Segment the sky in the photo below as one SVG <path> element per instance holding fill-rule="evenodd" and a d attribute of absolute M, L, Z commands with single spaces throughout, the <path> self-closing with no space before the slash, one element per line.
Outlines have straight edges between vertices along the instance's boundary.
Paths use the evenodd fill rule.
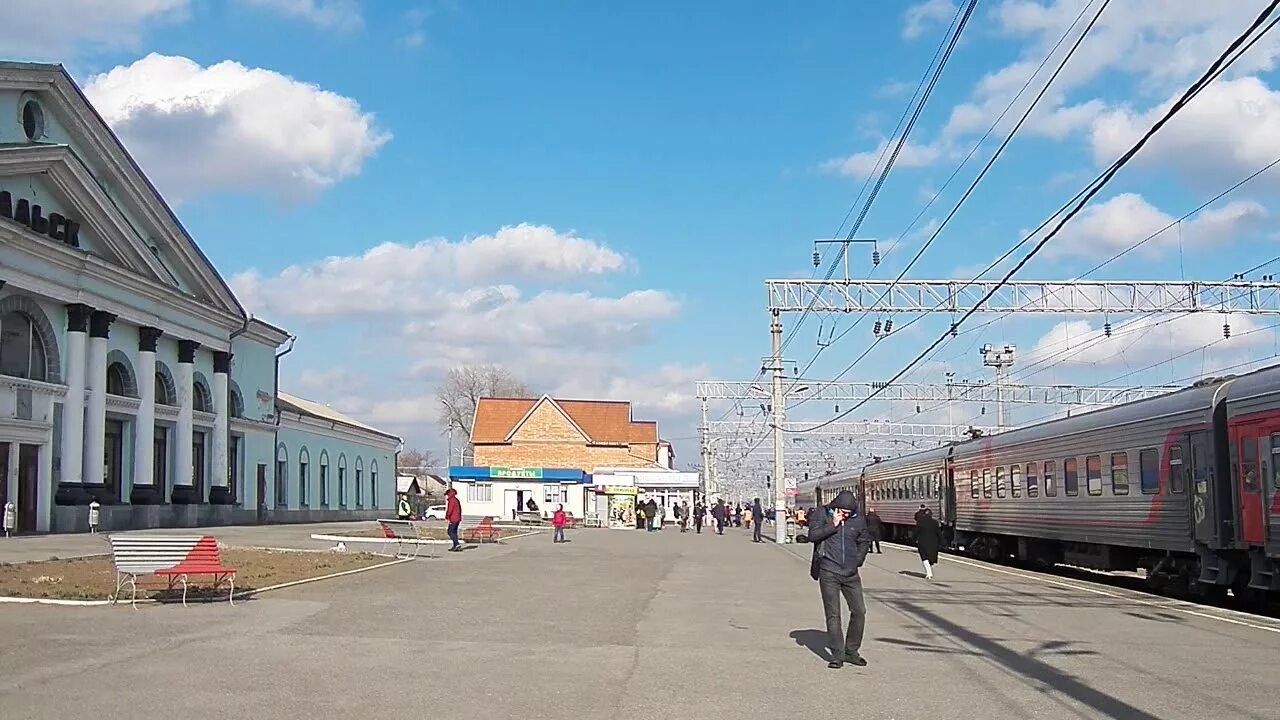
<path fill-rule="evenodd" d="M 698 462 L 696 379 L 754 379 L 770 346 L 765 279 L 823 274 L 835 251 L 824 245 L 821 269 L 813 266 L 814 239 L 837 237 L 958 11 L 955 2 L 646 2 L 395 0 L 10 0 L 0 30 L 0 58 L 63 62 L 251 312 L 299 336 L 282 369 L 282 387 L 404 436 L 407 446 L 443 449 L 435 390 L 448 367 L 495 362 L 553 397 L 630 399 L 637 419 L 656 419 L 682 465 Z M 1263 2 L 1120 1 L 1110 5 L 982 182 L 909 271 L 913 279 L 972 278 L 1051 215 L 1130 145 L 1263 7 Z M 870 245 L 853 245 L 848 262 L 851 277 L 895 277 L 937 228 L 1070 46 L 1102 0 L 981 0 L 857 236 L 874 239 L 883 261 L 873 267 Z M 1279 34 L 1265 37 L 1170 124 L 1017 277 L 1036 280 L 1076 279 L 1280 156 Z M 1013 381 L 1043 384 L 1184 384 L 1204 375 L 1257 367 L 1280 352 L 1280 337 L 1266 317 L 1206 313 L 1181 317 L 977 315 L 905 379 L 990 378 L 977 350 L 985 343 L 1018 345 Z M 1093 279 L 1225 280 L 1280 255 L 1273 229 L 1279 169 L 1262 175 L 1086 277 Z M 787 366 L 811 379 L 882 380 L 892 376 L 948 327 L 948 317 L 852 316 L 784 314 Z M 875 402 L 851 417 L 941 422 L 941 408 Z M 760 423 L 756 404 L 714 403 L 711 418 Z M 835 416 L 835 407 L 814 401 L 790 408 L 789 419 L 818 422 Z M 952 410 L 956 422 L 992 425 L 993 408 L 970 404 Z M 1013 407 L 1010 422 L 1027 423 L 1053 413 L 1053 407 Z M 878 342 L 869 325 L 890 318 L 900 329 Z"/>

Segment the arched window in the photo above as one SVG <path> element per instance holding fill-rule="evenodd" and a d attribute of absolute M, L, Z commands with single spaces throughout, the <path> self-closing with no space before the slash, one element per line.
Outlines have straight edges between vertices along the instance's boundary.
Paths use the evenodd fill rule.
<path fill-rule="evenodd" d="M 347 504 L 346 485 L 346 481 L 347 463 L 345 454 L 340 454 L 338 461 L 337 474 L 337 494 L 339 507 L 345 508 Z"/>
<path fill-rule="evenodd" d="M 176 406 L 178 397 L 174 378 L 168 366 L 157 360 L 155 376 L 155 403 L 170 406 Z"/>
<path fill-rule="evenodd" d="M 198 372 L 194 375 L 192 388 L 193 398 L 192 397 L 193 409 L 198 412 L 214 412 L 212 396 L 207 380 L 201 373 Z"/>
<path fill-rule="evenodd" d="M 355 504 L 357 508 L 363 508 L 363 465 L 362 458 L 357 456 L 355 463 L 355 475 L 354 479 L 355 485 Z"/>
<path fill-rule="evenodd" d="M 228 409 L 230 417 L 239 418 L 244 417 L 244 411 L 243 398 L 237 384 L 233 381 L 229 381 L 228 386 Z"/>
<path fill-rule="evenodd" d="M 138 391 L 136 377 L 128 357 L 122 352 L 118 350 L 113 350 L 107 355 L 106 388 L 108 394 L 126 397 L 138 397 Z"/>
<path fill-rule="evenodd" d="M 279 444 L 277 452 L 275 482 L 275 506 L 279 508 L 287 507 L 287 502 L 288 454 L 287 447 L 283 444 Z"/>
<path fill-rule="evenodd" d="M 0 316 L 0 374 L 46 382 L 48 366 L 45 347 L 45 339 L 41 337 L 41 331 L 30 315 L 20 311 L 9 311 Z"/>
<path fill-rule="evenodd" d="M 378 507 L 377 492 L 378 465 L 376 459 L 371 461 L 370 470 L 370 495 L 370 506 L 375 509 Z"/>
<path fill-rule="evenodd" d="M 299 453 L 299 469 L 298 473 L 299 489 L 299 507 L 305 508 L 309 506 L 310 491 L 309 482 L 309 470 L 310 462 L 308 449 L 304 446 Z"/>
<path fill-rule="evenodd" d="M 329 508 L 329 482 L 328 478 L 329 460 L 329 456 L 326 450 L 322 450 L 319 461 L 319 486 L 320 504 L 322 508 Z"/>

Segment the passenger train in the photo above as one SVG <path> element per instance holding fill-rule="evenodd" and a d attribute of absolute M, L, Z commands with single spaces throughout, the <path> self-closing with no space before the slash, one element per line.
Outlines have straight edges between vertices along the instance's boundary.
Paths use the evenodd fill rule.
<path fill-rule="evenodd" d="M 1221 597 L 1229 587 L 1238 596 L 1280 592 L 1280 365 L 1245 375 L 1207 380 L 1178 392 L 876 462 L 858 470 L 840 472 L 798 484 L 797 501 L 802 508 L 827 503 L 839 490 L 850 489 L 883 519 L 885 539 L 910 540 L 916 511 L 923 505 L 930 508 L 943 526 L 948 546 L 987 560 L 1013 559 L 1042 566 L 1065 564 L 1107 571 L 1146 569 L 1149 582 L 1158 589 L 1182 589 L 1204 597 Z"/>

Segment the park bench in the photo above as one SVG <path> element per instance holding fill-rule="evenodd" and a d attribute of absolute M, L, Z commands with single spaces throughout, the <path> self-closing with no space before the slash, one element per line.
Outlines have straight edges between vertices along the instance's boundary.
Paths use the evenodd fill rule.
<path fill-rule="evenodd" d="M 493 526 L 493 516 L 486 516 L 475 525 L 469 528 L 465 528 L 463 532 L 463 540 L 466 542 L 483 542 L 487 541 L 498 542 L 500 535 L 500 530 Z"/>
<path fill-rule="evenodd" d="M 520 523 L 528 525 L 540 525 L 544 524 L 545 520 L 539 511 L 522 511 L 517 513 L 517 519 Z"/>
<path fill-rule="evenodd" d="M 189 579 L 193 576 L 211 576 L 215 590 L 225 582 L 229 584 L 228 602 L 233 605 L 235 569 L 223 566 L 217 541 L 211 536 L 110 535 L 109 539 L 112 549 L 113 563 L 117 572 L 116 589 L 110 599 L 113 604 L 117 602 L 125 584 L 132 588 L 131 603 L 136 609 L 137 582 L 141 577 L 154 576 L 165 581 L 167 590 L 173 590 L 180 583 L 182 587 L 182 602 L 186 607 Z"/>
<path fill-rule="evenodd" d="M 411 520 L 397 519 L 379 519 L 378 522 L 388 546 L 394 543 L 396 547 L 395 557 L 416 558 L 420 550 L 419 536 L 416 525 Z M 412 555 L 407 551 L 406 545 L 413 548 Z"/>

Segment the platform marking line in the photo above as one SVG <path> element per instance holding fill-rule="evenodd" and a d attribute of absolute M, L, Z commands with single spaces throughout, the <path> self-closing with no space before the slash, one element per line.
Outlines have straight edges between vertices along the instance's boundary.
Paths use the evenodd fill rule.
<path fill-rule="evenodd" d="M 1155 608 L 1169 610 L 1193 616 L 1280 634 L 1280 628 L 1264 625 L 1200 611 L 1185 606 L 1191 603 L 1171 598 L 1158 602 L 1136 595 L 1124 595 L 1090 587 L 1082 586 L 1039 575 L 1033 575 L 1005 569 L 949 555 L 948 561 L 981 569 L 996 573 L 1004 574 L 1034 581 L 1049 585 L 1054 585 L 1122 600 L 1132 601 Z M 899 551 L 915 551 L 914 547 L 882 542 Z M 1237 612 L 1227 609 L 1222 609 L 1227 612 Z"/>

